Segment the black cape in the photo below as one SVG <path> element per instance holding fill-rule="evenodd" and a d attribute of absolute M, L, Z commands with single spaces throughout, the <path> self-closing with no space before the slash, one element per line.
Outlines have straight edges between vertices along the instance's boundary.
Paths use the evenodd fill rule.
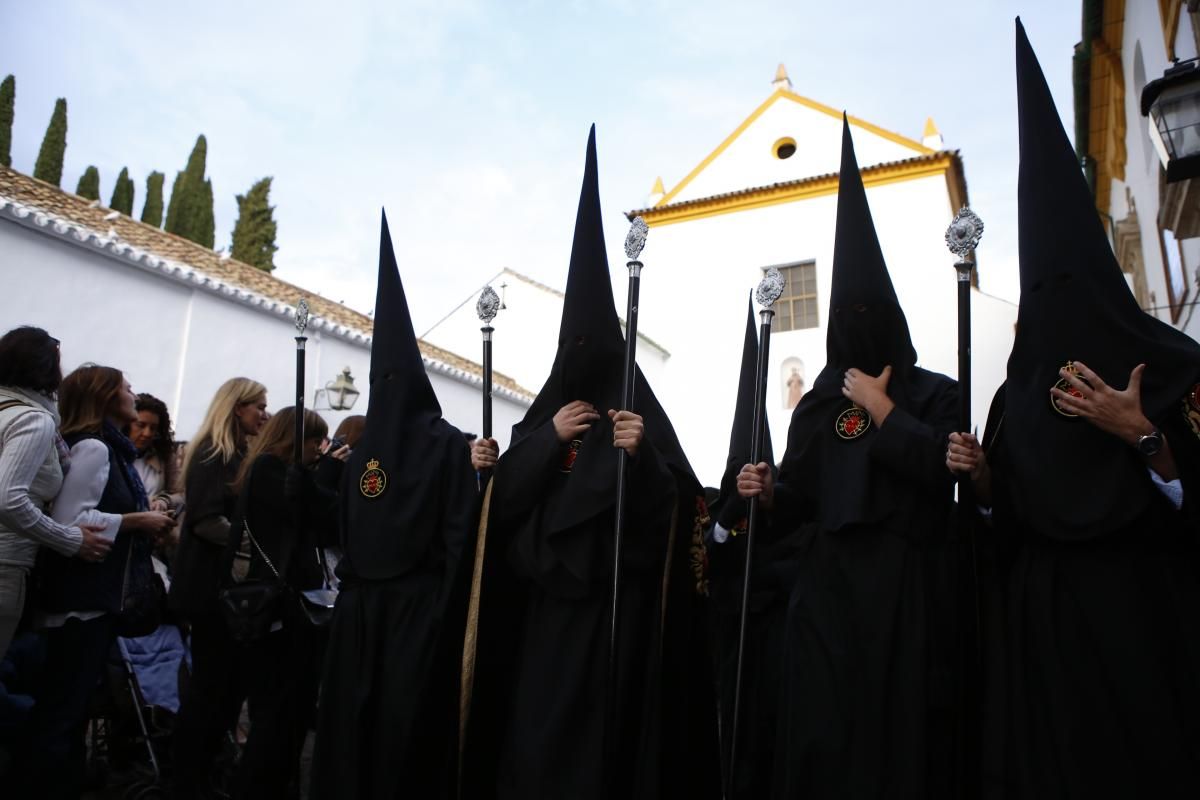
<path fill-rule="evenodd" d="M 313 798 L 453 797 L 455 793 L 459 661 L 464 623 L 466 583 L 473 554 L 478 505 L 475 476 L 463 434 L 444 420 L 424 370 L 385 218 L 382 225 L 371 371 L 371 389 L 366 428 L 346 466 L 342 490 L 342 544 L 345 554 L 338 567 L 341 588 L 331 628 L 318 720 L 312 792 Z"/>
<path fill-rule="evenodd" d="M 949 586 L 944 539 L 952 506 L 953 480 L 943 463 L 947 436 L 955 425 L 958 393 L 954 380 L 915 367 L 915 352 L 876 237 L 848 128 L 844 127 L 826 366 L 794 411 L 776 489 L 772 526 L 795 532 L 800 552 L 787 610 L 773 797 L 782 798 L 841 797 L 946 797 L 950 795 Z M 896 405 L 883 424 L 845 425 L 843 413 L 852 405 L 841 393 L 843 372 L 852 366 L 876 376 L 887 364 L 894 368 L 887 392 Z"/>
<path fill-rule="evenodd" d="M 691 562 L 702 563 L 703 550 L 692 548 L 701 493 L 669 421 L 638 370 L 633 411 L 643 416 L 646 434 L 637 456 L 631 459 L 618 647 L 618 719 L 616 763 L 606 787 L 604 763 L 604 680 L 608 650 L 610 588 L 617 459 L 606 415 L 570 445 L 558 442 L 551 419 L 563 405 L 579 398 L 590 402 L 603 414 L 618 407 L 624 345 L 612 297 L 600 215 L 593 127 L 589 140 L 556 357 L 550 376 L 497 464 L 486 509 L 487 528 L 473 587 L 468 646 L 464 658 L 464 798 L 540 798 L 663 797 L 682 791 L 701 798 L 717 791 L 714 705 L 710 674 L 703 653 L 702 601 Z"/>
<path fill-rule="evenodd" d="M 989 763 L 987 790 L 999 797 L 1192 797 L 1200 790 L 1200 641 L 1194 615 L 1200 601 L 1195 508 L 1200 486 L 1200 346 L 1139 310 L 1121 275 L 1024 30 L 1018 20 L 1016 50 L 1021 139 L 1019 199 L 1021 308 L 1007 384 L 994 402 L 987 439 L 997 537 L 1013 544 L 1006 565 L 1003 676 L 990 684 L 989 709 L 1000 715 L 984 751 L 1003 754 Z M 1184 504 L 1179 510 L 1155 484 L 1148 467 L 1132 447 L 1080 418 L 1064 417 L 1051 406 L 1049 391 L 1066 359 L 1080 359 L 1111 385 L 1123 387 L 1134 364 L 1146 362 L 1141 394 L 1144 413 L 1165 435 L 1180 474 Z"/>

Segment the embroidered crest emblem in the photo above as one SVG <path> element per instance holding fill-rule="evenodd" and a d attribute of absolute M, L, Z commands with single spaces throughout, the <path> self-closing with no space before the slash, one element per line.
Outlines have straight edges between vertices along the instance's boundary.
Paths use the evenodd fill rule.
<path fill-rule="evenodd" d="M 1200 384 L 1198 382 L 1184 398 L 1182 404 L 1182 412 L 1192 431 L 1200 439 Z"/>
<path fill-rule="evenodd" d="M 855 405 L 843 411 L 838 417 L 835 424 L 835 432 L 844 440 L 853 440 L 864 434 L 871 425 L 871 417 L 865 410 Z"/>
<path fill-rule="evenodd" d="M 575 439 L 570 442 L 564 455 L 560 471 L 565 474 L 572 472 L 574 464 L 577 458 L 580 447 L 582 443 L 581 440 Z"/>
<path fill-rule="evenodd" d="M 366 497 L 372 499 L 381 495 L 387 487 L 387 477 L 385 473 L 380 467 L 378 459 L 371 459 L 367 462 L 366 469 L 360 479 L 359 485 L 361 493 Z"/>
<path fill-rule="evenodd" d="M 1053 387 L 1076 398 L 1082 397 L 1082 393 L 1068 382 L 1066 378 L 1059 378 Z M 1060 406 L 1057 398 L 1051 394 L 1051 404 L 1055 411 L 1061 415 L 1070 418 L 1077 418 L 1078 415 L 1067 410 Z M 1073 361 L 1068 361 L 1063 368 L 1072 375 L 1078 378 L 1086 384 L 1086 380 L 1081 377 L 1079 372 Z"/>

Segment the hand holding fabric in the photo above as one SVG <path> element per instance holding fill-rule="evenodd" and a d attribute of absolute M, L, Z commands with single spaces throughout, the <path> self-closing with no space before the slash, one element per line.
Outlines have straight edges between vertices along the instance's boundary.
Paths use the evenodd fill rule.
<path fill-rule="evenodd" d="M 102 526 L 84 525 L 80 524 L 79 529 L 82 535 L 82 541 L 76 556 L 83 560 L 93 562 L 99 562 L 104 560 L 112 546 L 112 541 L 105 534 L 106 528 Z"/>
<path fill-rule="evenodd" d="M 1144 416 L 1141 405 L 1140 386 L 1145 364 L 1139 364 L 1132 370 L 1127 387 L 1124 391 L 1118 391 L 1106 384 L 1102 378 L 1080 361 L 1075 361 L 1074 365 L 1079 374 L 1062 367 L 1058 373 L 1076 392 L 1068 392 L 1055 387 L 1050 390 L 1060 408 L 1083 418 L 1098 428 L 1119 438 L 1129 444 L 1135 444 L 1140 436 L 1150 433 L 1155 426 Z"/>
<path fill-rule="evenodd" d="M 642 417 L 630 411 L 618 411 L 610 409 L 608 415 L 614 426 L 614 446 L 625 450 L 630 457 L 635 457 L 644 434 L 644 425 Z"/>
<path fill-rule="evenodd" d="M 471 462 L 474 469 L 478 471 L 494 468 L 498 459 L 499 451 L 498 444 L 494 438 L 476 439 L 471 445 Z"/>
<path fill-rule="evenodd" d="M 558 442 L 566 443 L 577 437 L 589 429 L 592 422 L 600 419 L 600 415 L 591 404 L 581 400 L 577 400 L 569 403 L 561 408 L 553 417 L 553 424 Z"/>
<path fill-rule="evenodd" d="M 889 365 L 884 367 L 879 376 L 871 376 L 855 368 L 848 369 L 844 376 L 842 392 L 845 397 L 868 412 L 876 425 L 881 425 L 894 407 L 894 404 L 887 394 L 887 389 L 893 368 Z"/>

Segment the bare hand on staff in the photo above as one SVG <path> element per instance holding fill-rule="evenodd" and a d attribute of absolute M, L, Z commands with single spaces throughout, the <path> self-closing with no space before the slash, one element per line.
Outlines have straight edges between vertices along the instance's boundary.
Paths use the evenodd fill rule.
<path fill-rule="evenodd" d="M 497 461 L 499 452 L 497 441 L 493 438 L 482 438 L 471 442 L 471 462 L 474 469 L 480 471 L 493 468 Z"/>
<path fill-rule="evenodd" d="M 638 448 L 643 438 L 644 432 L 643 418 L 635 413 L 623 410 L 619 411 L 609 409 L 608 414 L 614 425 L 614 446 L 625 450 L 631 458 L 636 456 Z"/>
<path fill-rule="evenodd" d="M 111 548 L 112 542 L 103 535 L 105 528 L 99 526 L 79 525 L 82 536 L 82 541 L 76 556 L 85 561 L 96 562 L 103 561 Z"/>
<path fill-rule="evenodd" d="M 968 475 L 973 481 L 977 481 L 989 470 L 983 450 L 974 434 L 968 433 L 950 433 L 946 455 L 946 466 L 952 473 Z"/>
<path fill-rule="evenodd" d="M 887 388 L 893 370 L 889 365 L 884 367 L 879 376 L 871 376 L 856 368 L 851 368 L 844 374 L 842 394 L 852 402 L 867 411 L 876 425 L 881 426 L 894 407 L 894 402 L 887 396 Z"/>
<path fill-rule="evenodd" d="M 769 510 L 773 504 L 774 478 L 769 465 L 765 462 L 761 462 L 756 465 L 752 464 L 745 464 L 737 476 L 737 489 L 740 496 L 744 498 L 758 497 L 762 507 Z"/>
<path fill-rule="evenodd" d="M 593 422 L 600 419 L 600 415 L 591 404 L 581 400 L 577 400 L 567 404 L 554 415 L 553 422 L 557 439 L 563 443 L 569 442 L 589 429 Z"/>

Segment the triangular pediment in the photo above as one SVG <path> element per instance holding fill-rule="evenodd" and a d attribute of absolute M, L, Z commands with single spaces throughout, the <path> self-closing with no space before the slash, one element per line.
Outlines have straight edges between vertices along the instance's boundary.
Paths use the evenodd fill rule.
<path fill-rule="evenodd" d="M 781 183 L 785 183 L 838 172 L 841 147 L 841 112 L 780 87 L 769 97 L 732 133 L 682 180 L 654 204 L 659 207 Z M 850 115 L 849 121 L 861 167 L 904 160 L 936 152 L 917 141 L 892 132 Z"/>

